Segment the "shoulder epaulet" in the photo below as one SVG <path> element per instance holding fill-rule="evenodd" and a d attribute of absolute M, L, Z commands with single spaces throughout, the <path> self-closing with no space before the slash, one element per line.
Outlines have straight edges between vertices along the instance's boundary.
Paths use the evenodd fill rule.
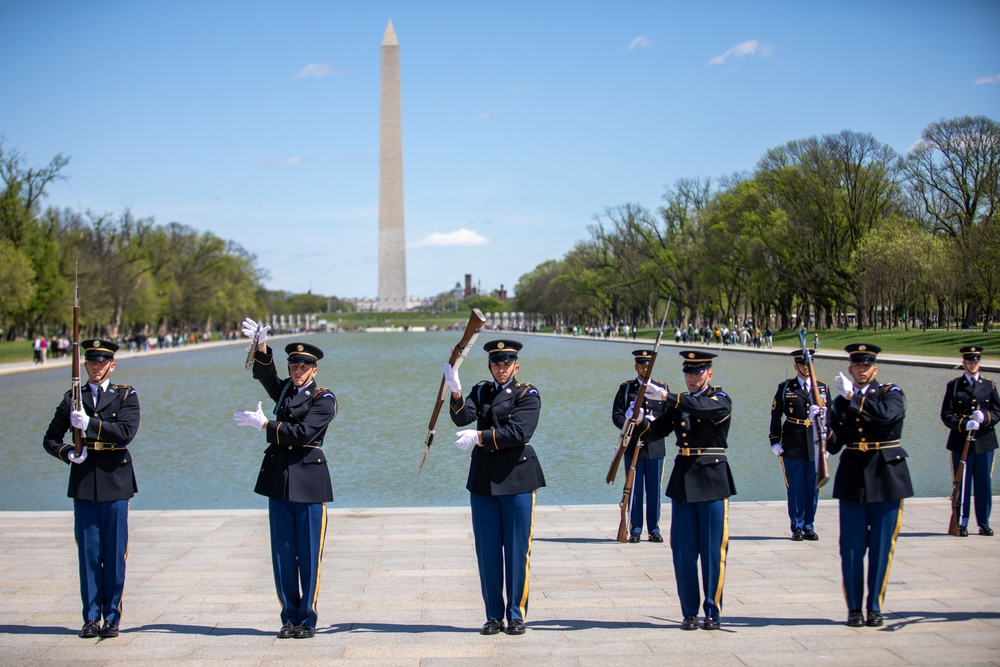
<path fill-rule="evenodd" d="M 474 385 L 474 387 L 478 387 L 483 385 L 492 384 L 493 384 L 493 382 L 489 380 L 484 380 L 479 382 Z"/>
<path fill-rule="evenodd" d="M 336 400 L 334 393 L 330 389 L 323 387 L 317 386 L 314 390 L 313 396 L 313 400 L 320 398 L 332 398 Z"/>
<path fill-rule="evenodd" d="M 125 397 L 136 394 L 136 392 L 132 386 L 125 384 L 113 384 L 109 385 L 110 390 L 117 391 L 124 390 L 124 395 Z"/>
<path fill-rule="evenodd" d="M 890 383 L 882 383 L 881 388 L 883 394 L 884 394 L 890 391 L 902 391 L 902 389 L 898 386 L 893 383 L 889 382 Z"/>
<path fill-rule="evenodd" d="M 529 383 L 523 382 L 519 382 L 515 384 L 515 388 L 523 388 L 518 397 L 520 398 L 526 395 L 540 395 L 536 387 Z"/>
<path fill-rule="evenodd" d="M 708 394 L 712 396 L 720 395 L 728 398 L 728 395 L 726 394 L 721 386 L 710 386 L 709 389 Z"/>

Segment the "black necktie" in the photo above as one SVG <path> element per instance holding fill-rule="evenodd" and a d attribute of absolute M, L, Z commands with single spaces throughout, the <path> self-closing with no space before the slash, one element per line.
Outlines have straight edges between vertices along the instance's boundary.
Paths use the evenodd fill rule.
<path fill-rule="evenodd" d="M 99 404 L 101 396 L 102 396 L 103 390 L 101 386 L 98 386 L 95 395 L 94 403 L 95 407 L 96 408 Z"/>

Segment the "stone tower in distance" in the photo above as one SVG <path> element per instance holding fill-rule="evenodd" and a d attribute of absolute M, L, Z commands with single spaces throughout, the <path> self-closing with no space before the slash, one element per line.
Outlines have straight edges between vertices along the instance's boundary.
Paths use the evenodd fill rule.
<path fill-rule="evenodd" d="M 403 183 L 399 46 L 392 22 L 389 20 L 381 46 L 381 98 L 380 121 L 379 202 L 378 311 L 403 311 L 407 309 Z"/>

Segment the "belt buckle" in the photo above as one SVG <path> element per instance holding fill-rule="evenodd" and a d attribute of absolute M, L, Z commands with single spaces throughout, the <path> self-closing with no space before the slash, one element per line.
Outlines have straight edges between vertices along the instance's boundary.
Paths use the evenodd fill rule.
<path fill-rule="evenodd" d="M 863 452 L 867 452 L 869 449 L 868 443 L 864 442 L 860 443 L 859 444 L 859 451 Z"/>
<path fill-rule="evenodd" d="M 813 426 L 812 425 L 812 420 L 808 418 L 806 418 L 803 425 L 807 427 Z"/>
<path fill-rule="evenodd" d="M 680 448 L 680 454 L 683 456 L 690 456 L 691 454 L 691 448 L 687 447 L 684 447 Z"/>
<path fill-rule="evenodd" d="M 104 443 L 98 442 L 94 444 L 94 450 L 97 451 L 103 451 L 104 447 Z"/>

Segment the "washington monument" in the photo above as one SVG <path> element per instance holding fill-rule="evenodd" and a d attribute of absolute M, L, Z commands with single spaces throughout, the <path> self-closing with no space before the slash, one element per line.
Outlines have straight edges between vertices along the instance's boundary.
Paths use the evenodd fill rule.
<path fill-rule="evenodd" d="M 378 268 L 378 311 L 403 311 L 407 309 L 402 149 L 401 123 L 399 44 L 390 19 L 381 46 L 380 168 L 379 181 L 379 245 Z"/>

